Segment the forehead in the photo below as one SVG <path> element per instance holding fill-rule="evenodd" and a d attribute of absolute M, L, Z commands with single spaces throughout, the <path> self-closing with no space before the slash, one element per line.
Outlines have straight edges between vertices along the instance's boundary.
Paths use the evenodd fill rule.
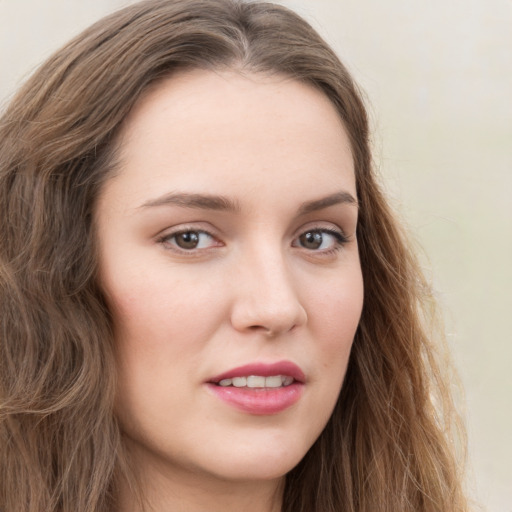
<path fill-rule="evenodd" d="M 135 188 L 150 195 L 162 192 L 161 188 L 175 189 L 188 188 L 193 182 L 198 192 L 224 192 L 232 185 L 244 180 L 247 187 L 256 189 L 285 174 L 285 181 L 302 185 L 306 188 L 322 176 L 326 187 L 341 187 L 355 192 L 353 162 L 349 141 L 343 124 L 335 108 L 325 95 L 313 87 L 283 76 L 272 76 L 225 71 L 221 72 L 195 70 L 180 73 L 153 86 L 137 103 L 127 119 L 120 134 L 120 173 L 124 179 L 139 183 Z"/>

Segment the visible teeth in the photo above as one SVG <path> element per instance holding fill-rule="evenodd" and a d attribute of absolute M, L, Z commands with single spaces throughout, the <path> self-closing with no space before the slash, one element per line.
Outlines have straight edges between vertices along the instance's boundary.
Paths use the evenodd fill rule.
<path fill-rule="evenodd" d="M 245 377 L 236 377 L 232 379 L 232 382 L 233 386 L 238 387 L 246 387 L 247 383 L 247 378 Z"/>
<path fill-rule="evenodd" d="M 294 380 L 293 377 L 287 376 L 285 377 L 283 377 L 283 385 L 286 386 L 290 385 L 292 384 Z"/>
<path fill-rule="evenodd" d="M 247 387 L 254 388 L 261 388 L 265 387 L 265 377 L 259 376 L 252 376 L 252 375 L 247 377 Z"/>
<path fill-rule="evenodd" d="M 293 377 L 278 375 L 265 377 L 263 376 L 256 376 L 253 375 L 245 377 L 238 377 L 222 379 L 218 384 L 223 387 L 233 386 L 236 387 L 261 388 L 277 388 L 291 385 L 294 381 Z"/>
<path fill-rule="evenodd" d="M 282 386 L 283 382 L 282 377 L 279 375 L 275 376 L 270 376 L 265 378 L 265 387 L 273 388 L 277 388 Z"/>

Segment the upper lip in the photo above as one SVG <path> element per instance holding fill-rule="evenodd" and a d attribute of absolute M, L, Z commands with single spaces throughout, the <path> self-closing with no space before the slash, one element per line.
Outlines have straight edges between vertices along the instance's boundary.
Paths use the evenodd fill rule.
<path fill-rule="evenodd" d="M 280 362 L 268 363 L 252 363 L 234 368 L 213 377 L 207 381 L 211 383 L 217 383 L 224 379 L 229 379 L 233 378 L 253 375 L 266 377 L 271 376 L 280 375 L 293 377 L 295 381 L 303 383 L 305 382 L 306 378 L 300 367 L 291 361 L 278 361 Z"/>

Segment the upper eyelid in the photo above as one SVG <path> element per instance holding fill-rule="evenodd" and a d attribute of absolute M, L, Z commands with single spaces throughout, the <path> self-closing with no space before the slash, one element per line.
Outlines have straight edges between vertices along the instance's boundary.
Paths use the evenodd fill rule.
<path fill-rule="evenodd" d="M 214 234 L 207 230 L 198 228 L 191 229 L 189 228 L 185 228 L 183 229 L 179 228 L 168 232 L 163 232 L 157 236 L 158 239 L 163 241 L 177 236 L 184 233 L 193 232 L 207 235 L 211 238 L 215 240 L 219 238 Z"/>
<path fill-rule="evenodd" d="M 210 226 L 204 227 L 205 222 L 201 222 L 199 226 L 194 223 L 186 224 L 182 224 L 162 230 L 153 237 L 158 241 L 163 241 L 185 232 L 196 232 L 205 234 L 216 240 L 221 241 L 226 235 L 222 230 L 216 229 Z M 291 238 L 294 240 L 303 234 L 309 231 L 323 231 L 328 233 L 339 234 L 346 239 L 353 238 L 344 229 L 334 222 L 330 221 L 323 221 L 319 220 L 306 223 L 295 229 Z"/>
<path fill-rule="evenodd" d="M 345 234 L 343 230 L 339 229 L 325 228 L 313 228 L 302 230 L 298 235 L 293 238 L 293 242 L 297 240 L 303 235 L 307 233 L 314 232 L 318 232 L 322 233 L 327 234 L 335 238 L 338 244 L 343 244 L 350 241 L 350 237 Z"/>
<path fill-rule="evenodd" d="M 224 245 L 222 242 L 220 242 L 218 237 L 203 229 L 179 229 L 179 228 L 169 232 L 164 232 L 156 238 L 156 242 L 163 247 L 166 251 L 170 251 L 176 255 L 190 258 L 194 256 L 203 255 L 214 249 L 218 248 Z M 194 232 L 206 235 L 211 239 L 207 247 L 197 248 L 196 247 L 188 249 L 180 247 L 179 246 L 175 238 L 179 235 L 188 232 Z"/>
<path fill-rule="evenodd" d="M 345 229 L 341 228 L 337 223 L 330 221 L 314 221 L 302 225 L 298 228 L 295 231 L 294 237 L 300 236 L 302 234 L 309 231 L 322 231 L 334 233 L 338 233 L 342 235 L 347 238 L 349 237 Z"/>
<path fill-rule="evenodd" d="M 204 225 L 209 223 L 203 222 L 199 223 L 185 224 L 180 224 L 160 230 L 154 237 L 158 239 L 163 238 L 167 238 L 181 233 L 188 232 L 197 232 L 204 233 L 210 236 L 214 237 L 218 237 L 218 230 L 214 229 L 210 227 L 204 227 Z M 196 224 L 200 224 L 199 226 Z"/>

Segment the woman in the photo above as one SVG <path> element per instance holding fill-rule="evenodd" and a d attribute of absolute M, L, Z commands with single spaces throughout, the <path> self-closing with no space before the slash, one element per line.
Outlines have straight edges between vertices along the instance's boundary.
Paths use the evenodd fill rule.
<path fill-rule="evenodd" d="M 452 404 L 434 356 L 427 315 L 432 303 L 429 290 L 372 173 L 366 114 L 358 90 L 344 66 L 313 30 L 294 13 L 273 4 L 224 0 L 152 0 L 135 4 L 96 23 L 46 62 L 12 101 L 0 121 L 1 444 L 0 511 L 52 511 L 229 510 L 268 511 L 466 511 L 450 437 Z"/>

